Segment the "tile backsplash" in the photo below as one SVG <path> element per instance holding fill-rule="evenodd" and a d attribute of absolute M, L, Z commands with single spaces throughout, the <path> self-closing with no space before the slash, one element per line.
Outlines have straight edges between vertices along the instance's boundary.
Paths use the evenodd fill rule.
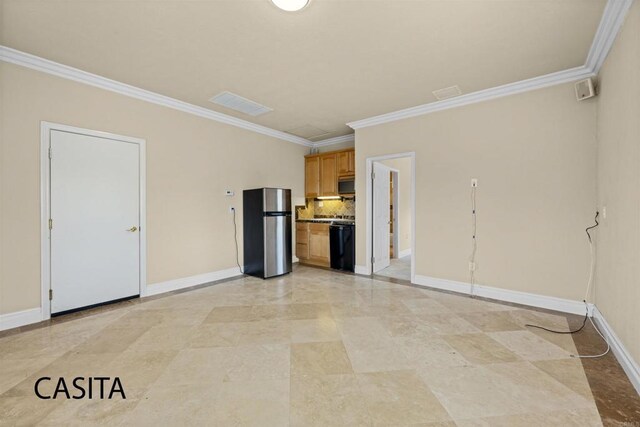
<path fill-rule="evenodd" d="M 296 206 L 297 217 L 301 219 L 307 219 L 317 217 L 350 216 L 355 216 L 355 199 L 333 200 L 319 200 L 307 199 L 306 203 L 306 207 Z"/>
<path fill-rule="evenodd" d="M 305 206 L 297 205 L 295 206 L 296 214 L 296 219 L 310 219 L 314 217 L 313 204 L 314 203 L 309 203 L 309 201 L 307 201 L 307 205 Z"/>

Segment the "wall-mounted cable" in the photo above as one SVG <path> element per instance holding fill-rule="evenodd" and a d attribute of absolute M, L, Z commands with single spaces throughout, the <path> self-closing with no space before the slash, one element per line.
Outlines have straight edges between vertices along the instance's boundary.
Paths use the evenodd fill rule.
<path fill-rule="evenodd" d="M 595 263 L 595 251 L 593 239 L 589 232 L 599 226 L 598 218 L 600 213 L 596 211 L 594 220 L 595 224 L 586 228 L 585 231 L 588 237 L 590 248 L 590 268 L 586 291 L 584 300 L 586 312 L 582 324 L 578 329 L 565 331 L 560 331 L 546 328 L 541 326 L 530 324 L 525 324 L 526 327 L 535 328 L 558 334 L 574 334 L 583 330 L 586 325 L 587 320 L 589 320 L 595 330 L 602 339 L 607 344 L 607 348 L 603 353 L 594 355 L 578 355 L 571 354 L 571 357 L 578 358 L 597 358 L 602 357 L 609 353 L 611 346 L 589 315 L 589 309 L 588 302 L 592 286 Z"/>
<path fill-rule="evenodd" d="M 476 264 L 477 242 L 477 217 L 476 200 L 477 180 L 473 179 L 471 187 L 471 205 L 472 223 L 471 246 L 471 254 L 469 258 L 470 286 L 470 293 L 471 297 L 475 297 L 475 272 Z"/>
<path fill-rule="evenodd" d="M 597 210 L 594 220 L 595 224 L 591 226 L 586 228 L 585 231 L 588 237 L 590 248 L 590 270 L 588 282 L 584 300 L 588 301 L 590 296 L 592 285 L 595 266 L 595 249 L 590 231 L 594 229 L 599 226 L 598 218 L 600 213 Z"/>
<path fill-rule="evenodd" d="M 234 236 L 235 245 L 236 257 L 236 263 L 241 273 L 244 274 L 243 268 L 241 266 L 239 260 L 239 249 L 237 235 L 236 211 L 235 208 L 231 208 L 233 214 Z"/>

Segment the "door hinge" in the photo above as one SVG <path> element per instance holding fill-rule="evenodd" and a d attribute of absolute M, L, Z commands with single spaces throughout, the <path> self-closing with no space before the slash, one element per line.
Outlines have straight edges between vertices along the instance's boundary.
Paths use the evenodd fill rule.
<path fill-rule="evenodd" d="M 375 178 L 375 173 L 373 170 L 371 174 L 371 179 L 374 180 Z"/>
<path fill-rule="evenodd" d="M 51 288 L 49 291 L 49 300 L 51 301 L 53 297 L 53 291 Z"/>
<path fill-rule="evenodd" d="M 375 257 L 372 257 L 371 260 L 372 264 L 376 263 L 375 262 Z"/>
<path fill-rule="evenodd" d="M 50 146 L 48 150 L 48 155 L 49 159 L 52 159 L 52 150 Z"/>
<path fill-rule="evenodd" d="M 49 230 L 52 230 L 53 224 L 52 219 L 49 219 L 49 223 L 48 221 L 49 226 Z"/>

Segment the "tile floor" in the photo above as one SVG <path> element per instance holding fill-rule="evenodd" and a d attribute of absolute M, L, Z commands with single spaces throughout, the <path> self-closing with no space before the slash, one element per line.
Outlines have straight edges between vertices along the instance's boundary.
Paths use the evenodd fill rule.
<path fill-rule="evenodd" d="M 406 256 L 402 258 L 391 259 L 389 267 L 386 268 L 377 272 L 376 271 L 376 275 L 393 278 L 410 281 L 411 279 L 411 256 Z"/>
<path fill-rule="evenodd" d="M 581 362 L 569 356 L 577 351 L 571 336 L 553 335 L 540 331 L 529 331 L 522 325 L 531 321 L 552 328 L 568 328 L 567 319 L 563 316 L 309 267 L 298 267 L 292 275 L 266 281 L 242 278 L 160 298 L 130 304 L 0 338 L 0 425 L 137 425 L 376 426 L 517 426 L 521 425 L 600 426 L 602 422 Z M 78 376 L 119 376 L 126 392 L 127 400 L 38 400 L 33 390 L 35 380 L 43 376 L 72 378 Z"/>

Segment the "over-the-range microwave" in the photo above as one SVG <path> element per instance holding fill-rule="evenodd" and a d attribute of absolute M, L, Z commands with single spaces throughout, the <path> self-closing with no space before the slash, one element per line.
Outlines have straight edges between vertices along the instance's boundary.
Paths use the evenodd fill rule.
<path fill-rule="evenodd" d="M 338 179 L 338 194 L 346 196 L 347 195 L 355 195 L 355 177 L 346 177 Z"/>

